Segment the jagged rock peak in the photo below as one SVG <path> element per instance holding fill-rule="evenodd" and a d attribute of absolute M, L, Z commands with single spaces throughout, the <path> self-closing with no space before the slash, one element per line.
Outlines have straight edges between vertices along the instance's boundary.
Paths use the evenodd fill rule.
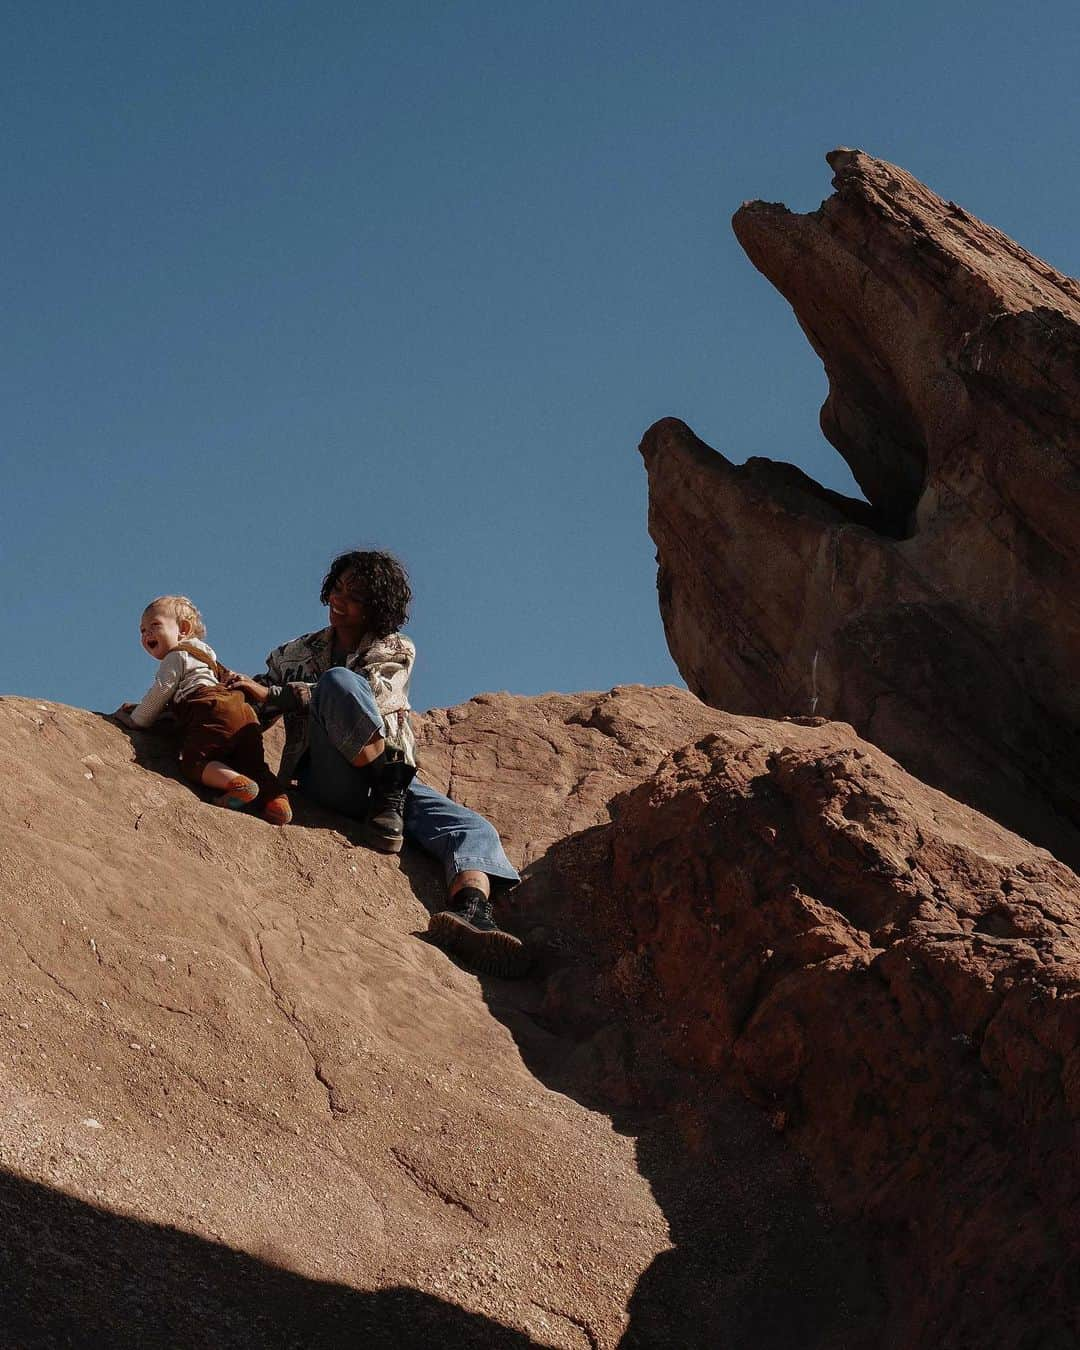
<path fill-rule="evenodd" d="M 660 604 L 672 653 L 691 688 L 712 705 L 772 716 L 813 712 L 846 719 L 928 781 L 984 809 L 1073 863 L 1080 859 L 1080 775 L 1076 728 L 1080 718 L 1080 506 L 1076 489 L 1080 464 L 1080 287 L 1001 233 L 935 193 L 903 170 L 855 149 L 830 154 L 836 192 L 815 212 L 799 215 L 775 204 L 747 203 L 734 215 L 734 230 L 751 260 L 789 300 L 829 379 L 821 427 L 849 464 L 867 499 L 863 503 L 826 490 L 795 468 L 758 459 L 736 468 L 673 418 L 655 424 L 641 443 L 650 478 L 650 528 L 658 547 Z"/>
<path fill-rule="evenodd" d="M 837 194 L 806 216 L 764 203 L 746 203 L 732 219 L 736 235 L 753 262 L 789 300 L 830 376 L 830 393 L 822 412 L 822 431 L 848 461 L 857 480 L 891 532 L 908 533 L 922 492 L 957 444 L 987 429 L 970 386 L 1021 387 L 1043 415 L 1056 413 L 1075 427 L 1080 294 L 1078 284 L 952 202 L 942 199 L 906 171 L 857 150 L 839 149 L 829 155 Z M 1031 370 L 1015 358 L 1032 355 L 1033 348 L 1042 354 Z"/>

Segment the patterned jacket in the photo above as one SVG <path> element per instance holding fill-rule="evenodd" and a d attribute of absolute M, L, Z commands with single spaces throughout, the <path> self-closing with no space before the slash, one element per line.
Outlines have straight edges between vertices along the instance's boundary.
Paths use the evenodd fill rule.
<path fill-rule="evenodd" d="M 282 781 L 290 782 L 309 743 L 308 710 L 313 684 L 333 666 L 333 629 L 327 628 L 292 640 L 274 649 L 267 657 L 267 673 L 253 677 L 271 691 L 260 712 L 264 727 L 269 725 L 284 715 L 286 737 L 280 770 Z M 416 653 L 415 644 L 403 634 L 396 633 L 380 638 L 366 635 L 344 661 L 345 667 L 367 678 L 374 692 L 376 703 L 384 719 L 384 734 L 387 744 L 402 750 L 408 763 L 416 764 L 415 741 L 409 718 L 408 690 Z"/>

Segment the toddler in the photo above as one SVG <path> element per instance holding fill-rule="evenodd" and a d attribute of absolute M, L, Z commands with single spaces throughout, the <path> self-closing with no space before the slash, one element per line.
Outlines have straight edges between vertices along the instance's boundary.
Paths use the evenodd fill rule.
<path fill-rule="evenodd" d="M 214 651 L 205 643 L 205 627 L 198 610 L 186 596 L 161 596 L 150 603 L 142 614 L 140 629 L 142 647 L 160 662 L 159 674 L 139 704 L 124 703 L 115 715 L 125 726 L 149 728 L 169 705 L 183 733 L 180 759 L 183 772 L 190 780 L 221 791 L 215 804 L 238 810 L 258 800 L 263 819 L 280 826 L 291 821 L 291 806 L 265 761 L 259 719 L 240 691 L 223 687 L 231 673 L 217 661 Z"/>

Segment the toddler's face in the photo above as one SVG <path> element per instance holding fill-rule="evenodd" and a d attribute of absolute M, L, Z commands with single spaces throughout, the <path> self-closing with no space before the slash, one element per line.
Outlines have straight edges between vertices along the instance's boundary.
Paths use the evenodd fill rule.
<path fill-rule="evenodd" d="M 184 635 L 176 618 L 168 613 L 150 608 L 142 616 L 140 627 L 141 643 L 145 650 L 160 661 L 178 645 Z"/>

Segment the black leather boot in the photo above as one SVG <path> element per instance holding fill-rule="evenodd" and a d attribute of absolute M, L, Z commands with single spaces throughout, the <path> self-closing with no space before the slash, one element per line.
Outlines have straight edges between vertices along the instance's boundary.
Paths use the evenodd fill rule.
<path fill-rule="evenodd" d="M 487 973 L 511 978 L 523 975 L 528 967 L 527 954 L 520 939 L 498 927 L 494 919 L 491 900 L 476 887 L 464 886 L 452 897 L 446 909 L 433 914 L 429 922 L 428 932 L 432 941 L 447 951 L 464 959 L 476 969 Z"/>
<path fill-rule="evenodd" d="M 407 763 L 401 751 L 388 746 L 370 765 L 371 795 L 363 831 L 365 842 L 381 852 L 400 852 L 403 844 L 405 804 L 408 787 L 417 769 Z"/>

